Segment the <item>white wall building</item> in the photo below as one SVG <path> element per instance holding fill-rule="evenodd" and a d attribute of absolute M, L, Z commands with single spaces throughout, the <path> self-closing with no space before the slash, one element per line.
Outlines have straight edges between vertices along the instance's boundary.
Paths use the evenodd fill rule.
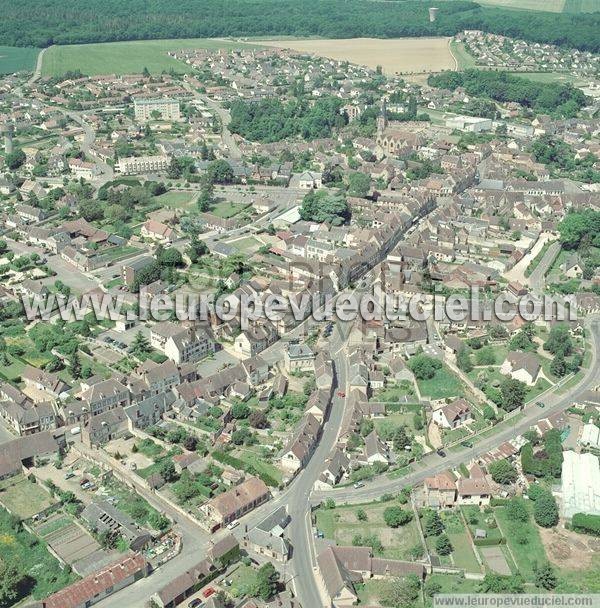
<path fill-rule="evenodd" d="M 562 476 L 562 513 L 564 517 L 570 518 L 577 513 L 600 515 L 600 466 L 598 457 L 590 453 L 578 454 L 572 451 L 565 451 L 563 455 Z"/>

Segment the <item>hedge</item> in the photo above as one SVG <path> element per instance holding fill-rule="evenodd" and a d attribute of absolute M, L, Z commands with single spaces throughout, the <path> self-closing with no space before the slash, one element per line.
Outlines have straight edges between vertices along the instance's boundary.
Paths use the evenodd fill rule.
<path fill-rule="evenodd" d="M 267 485 L 273 487 L 278 487 L 280 482 L 267 473 L 262 471 L 258 471 L 254 466 L 224 452 L 217 450 L 211 454 L 214 459 L 233 468 L 244 471 L 259 478 Z"/>
<path fill-rule="evenodd" d="M 579 532 L 589 533 L 597 536 L 600 535 L 600 515 L 587 514 L 583 513 L 575 513 L 572 519 L 572 525 L 573 529 Z"/>
<path fill-rule="evenodd" d="M 483 547 L 487 546 L 491 546 L 502 545 L 506 544 L 506 540 L 503 536 L 498 538 L 482 538 L 484 539 L 478 538 L 474 539 L 474 545 Z"/>
<path fill-rule="evenodd" d="M 490 506 L 494 507 L 505 506 L 509 503 L 509 499 L 500 498 L 492 497 L 490 500 Z"/>

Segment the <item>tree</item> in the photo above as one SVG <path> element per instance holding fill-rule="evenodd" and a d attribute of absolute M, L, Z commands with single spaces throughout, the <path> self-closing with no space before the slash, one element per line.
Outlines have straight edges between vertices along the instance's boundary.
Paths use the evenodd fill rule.
<path fill-rule="evenodd" d="M 483 593 L 522 593 L 524 588 L 524 581 L 520 575 L 515 575 L 507 576 L 491 573 L 487 573 L 480 585 L 480 591 Z"/>
<path fill-rule="evenodd" d="M 198 210 L 201 212 L 205 212 L 209 210 L 215 202 L 214 195 L 214 187 L 212 182 L 206 177 L 202 184 L 200 193 L 197 202 Z"/>
<path fill-rule="evenodd" d="M 271 562 L 267 562 L 258 569 L 257 576 L 257 586 L 255 596 L 259 597 L 264 601 L 268 601 L 276 594 L 280 575 Z"/>
<path fill-rule="evenodd" d="M 453 550 L 449 537 L 445 534 L 440 534 L 436 540 L 435 546 L 436 552 L 440 555 L 445 556 L 450 554 Z"/>
<path fill-rule="evenodd" d="M 548 561 L 534 569 L 535 583 L 537 587 L 549 590 L 554 590 L 558 583 L 558 580 L 554 569 Z"/>
<path fill-rule="evenodd" d="M 82 374 L 82 368 L 81 363 L 78 352 L 75 352 L 71 359 L 71 365 L 70 370 L 71 376 L 75 379 L 81 378 Z"/>
<path fill-rule="evenodd" d="M 444 530 L 444 525 L 437 511 L 427 510 L 423 518 L 423 529 L 425 536 L 437 536 L 441 534 Z"/>
<path fill-rule="evenodd" d="M 502 401 L 502 407 L 509 412 L 514 410 L 523 406 L 528 387 L 522 382 L 513 378 L 507 377 L 501 382 L 500 390 Z"/>
<path fill-rule="evenodd" d="M 131 344 L 130 349 L 131 352 L 139 356 L 149 352 L 152 350 L 150 343 L 147 337 L 143 335 L 141 331 L 138 331 L 135 336 Z"/>
<path fill-rule="evenodd" d="M 400 507 L 396 506 L 392 506 L 385 509 L 383 515 L 385 523 L 390 527 L 395 528 L 405 525 L 411 521 L 413 517 L 412 511 L 405 510 Z"/>
<path fill-rule="evenodd" d="M 418 598 L 420 593 L 421 583 L 416 575 L 411 575 L 401 578 L 397 578 L 387 581 L 382 581 L 381 585 L 380 598 L 382 605 L 392 608 L 407 608 L 413 605 Z"/>
<path fill-rule="evenodd" d="M 162 477 L 166 482 L 171 482 L 177 480 L 177 475 L 174 464 L 171 460 L 166 459 L 162 461 L 158 469 L 158 471 Z"/>
<path fill-rule="evenodd" d="M 432 597 L 437 594 L 441 592 L 442 588 L 441 584 L 435 580 L 428 577 L 424 585 L 424 592 L 428 597 Z"/>
<path fill-rule="evenodd" d="M 550 365 L 550 369 L 551 373 L 557 377 L 563 377 L 567 372 L 567 365 L 563 353 L 559 351 L 554 357 Z"/>
<path fill-rule="evenodd" d="M 567 356 L 571 354 L 573 350 L 573 343 L 568 325 L 561 323 L 553 326 L 550 331 L 548 338 L 544 344 L 544 349 L 555 355 L 562 354 L 563 356 Z"/>
<path fill-rule="evenodd" d="M 496 362 L 496 357 L 494 347 L 490 346 L 487 346 L 482 348 L 475 353 L 475 358 L 477 365 L 484 366 L 494 365 Z"/>
<path fill-rule="evenodd" d="M 6 155 L 4 160 L 6 166 L 9 170 L 13 171 L 17 169 L 22 166 L 26 159 L 26 155 L 24 151 L 19 148 Z"/>
<path fill-rule="evenodd" d="M 459 349 L 457 353 L 457 357 L 456 361 L 457 363 L 457 367 L 465 373 L 469 373 L 473 368 L 470 355 L 471 351 L 466 345 L 462 344 Z"/>
<path fill-rule="evenodd" d="M 233 182 L 234 176 L 233 170 L 227 161 L 221 159 L 210 162 L 206 171 L 207 177 L 211 183 L 224 184 L 228 184 Z"/>
<path fill-rule="evenodd" d="M 526 523 L 529 519 L 529 512 L 526 504 L 524 499 L 516 497 L 509 500 L 507 506 L 506 506 L 508 518 L 512 521 Z"/>
<path fill-rule="evenodd" d="M 250 413 L 248 418 L 249 424 L 254 428 L 259 429 L 263 429 L 269 427 L 269 423 L 268 419 L 266 415 L 263 411 L 259 410 L 255 410 Z"/>
<path fill-rule="evenodd" d="M 303 220 L 336 225 L 340 225 L 350 219 L 350 210 L 346 201 L 342 196 L 335 196 L 330 194 L 324 190 L 317 191 L 311 190 L 304 197 L 300 210 L 300 215 Z"/>
<path fill-rule="evenodd" d="M 543 527 L 549 528 L 554 526 L 558 523 L 559 517 L 557 503 L 551 492 L 546 491 L 535 500 L 534 507 L 534 518 L 537 524 Z"/>
<path fill-rule="evenodd" d="M 13 605 L 19 594 L 19 586 L 25 575 L 21 570 L 17 563 L 13 560 L 8 560 L 4 558 L 0 560 L 0 606 Z"/>
<path fill-rule="evenodd" d="M 365 197 L 369 193 L 371 180 L 367 174 L 359 172 L 354 172 L 349 175 L 348 180 L 348 195 L 356 197 Z"/>
<path fill-rule="evenodd" d="M 160 266 L 173 268 L 180 267 L 184 265 L 183 258 L 181 252 L 177 249 L 172 247 L 165 249 L 160 249 L 157 253 L 157 260 Z"/>
<path fill-rule="evenodd" d="M 233 418 L 238 419 L 243 419 L 248 418 L 250 413 L 250 409 L 248 405 L 244 403 L 238 402 L 233 405 L 231 409 L 231 413 Z"/>
<path fill-rule="evenodd" d="M 196 263 L 202 256 L 206 255 L 209 251 L 208 247 L 204 241 L 198 239 L 196 235 L 193 235 L 190 241 L 187 253 L 192 263 Z"/>
<path fill-rule="evenodd" d="M 502 459 L 492 463 L 488 466 L 488 470 L 495 482 L 501 484 L 511 484 L 515 482 L 517 478 L 517 472 L 514 466 L 506 459 Z"/>
<path fill-rule="evenodd" d="M 432 379 L 435 375 L 437 370 L 442 369 L 442 364 L 440 360 L 421 353 L 410 358 L 407 365 L 414 374 L 416 378 L 421 380 Z"/>
<path fill-rule="evenodd" d="M 187 450 L 192 452 L 196 450 L 197 446 L 198 440 L 195 436 L 191 435 L 188 435 L 183 441 L 183 447 Z"/>
<path fill-rule="evenodd" d="M 366 511 L 363 509 L 358 509 L 356 513 L 357 520 L 360 521 L 367 521 L 368 518 L 367 515 Z"/>

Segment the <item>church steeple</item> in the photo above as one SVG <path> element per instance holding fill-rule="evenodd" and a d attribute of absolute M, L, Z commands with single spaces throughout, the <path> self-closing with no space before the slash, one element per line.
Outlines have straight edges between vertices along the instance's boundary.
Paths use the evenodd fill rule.
<path fill-rule="evenodd" d="M 382 102 L 380 114 L 377 118 L 377 130 L 380 135 L 384 131 L 388 124 L 387 115 L 387 110 L 386 99 L 384 98 Z"/>

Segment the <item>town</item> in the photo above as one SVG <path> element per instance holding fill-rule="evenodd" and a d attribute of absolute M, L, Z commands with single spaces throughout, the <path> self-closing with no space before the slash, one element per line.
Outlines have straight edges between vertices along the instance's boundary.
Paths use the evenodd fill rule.
<path fill-rule="evenodd" d="M 600 56 L 467 29 L 450 42 L 474 60 L 469 68 L 416 78 L 284 48 L 239 43 L 239 48 L 189 48 L 165 52 L 181 71 L 88 75 L 73 70 L 56 77 L 17 71 L 0 79 L 0 604 L 41 608 L 122 607 L 158 608 L 430 606 L 438 593 L 592 593 L 598 591 L 600 510 Z M 320 303 L 272 318 L 210 315 L 202 320 L 181 320 L 173 306 L 159 319 L 139 314 L 145 302 L 195 296 L 324 300 L 358 294 L 418 299 L 421 313 L 476 290 L 483 316 L 429 315 L 420 318 L 331 320 L 320 316 Z M 557 316 L 527 319 L 521 303 L 553 296 Z M 121 302 L 112 319 L 97 307 L 76 318 L 70 305 L 83 299 Z M 527 72 L 557 72 L 581 78 L 581 84 L 526 79 Z M 44 319 L 26 314 L 33 302 L 50 302 Z M 494 303 L 501 297 L 512 318 L 507 322 Z"/>

